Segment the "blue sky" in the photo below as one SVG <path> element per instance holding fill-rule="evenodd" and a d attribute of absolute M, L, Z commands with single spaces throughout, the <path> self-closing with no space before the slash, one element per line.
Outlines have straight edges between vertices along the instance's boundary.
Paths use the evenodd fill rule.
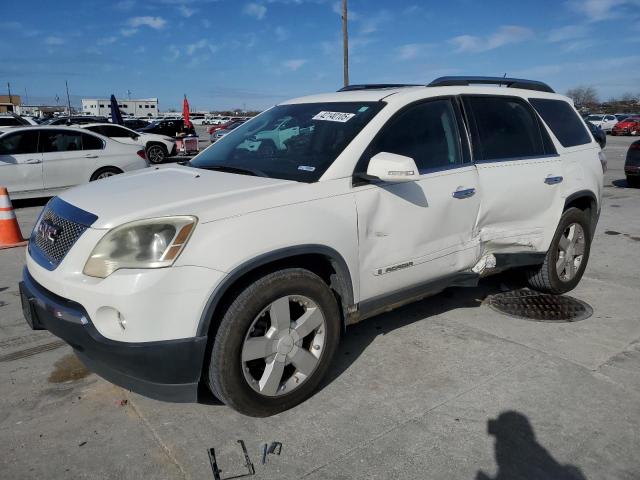
<path fill-rule="evenodd" d="M 30 102 L 53 101 L 56 94 L 64 99 L 64 80 L 68 80 L 74 104 L 83 97 L 133 94 L 134 98 L 159 96 L 161 109 L 179 108 L 185 92 L 195 108 L 205 110 L 238 107 L 265 108 L 286 98 L 340 88 L 342 81 L 341 27 L 336 0 L 175 0 L 51 1 L 3 1 L 0 43 L 2 92 L 9 80 L 13 93 L 23 95 L 27 89 Z M 627 92 L 640 93 L 640 0 L 538 0 L 534 1 L 452 0 L 441 2 L 362 0 L 350 0 L 351 83 L 394 82 L 424 83 L 442 75 L 508 75 L 544 80 L 561 93 L 576 85 L 594 85 L 603 100 Z"/>

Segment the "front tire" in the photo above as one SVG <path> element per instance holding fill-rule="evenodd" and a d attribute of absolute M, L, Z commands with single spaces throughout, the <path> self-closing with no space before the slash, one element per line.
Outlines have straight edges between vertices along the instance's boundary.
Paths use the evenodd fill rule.
<path fill-rule="evenodd" d="M 535 290 L 555 294 L 563 294 L 575 288 L 579 282 L 585 270 L 590 252 L 591 236 L 591 229 L 589 220 L 584 211 L 576 208 L 569 208 L 562 215 L 543 264 L 529 271 L 527 277 L 529 285 Z"/>
<path fill-rule="evenodd" d="M 325 375 L 335 354 L 340 337 L 341 324 L 337 301 L 331 290 L 322 279 L 308 270 L 293 268 L 271 273 L 257 280 L 242 291 L 226 310 L 218 328 L 211 351 L 207 380 L 212 393 L 227 405 L 244 414 L 259 417 L 270 416 L 293 407 L 308 398 L 318 386 Z"/>

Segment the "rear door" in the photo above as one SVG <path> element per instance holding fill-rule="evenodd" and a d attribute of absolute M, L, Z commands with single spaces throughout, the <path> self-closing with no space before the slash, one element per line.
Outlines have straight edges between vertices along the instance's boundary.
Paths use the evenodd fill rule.
<path fill-rule="evenodd" d="M 42 156 L 38 151 L 38 129 L 30 129 L 6 134 L 0 140 L 0 184 L 8 189 L 10 193 L 17 192 L 40 191 L 43 187 Z"/>
<path fill-rule="evenodd" d="M 554 230 L 558 213 L 562 211 L 562 192 L 563 172 L 560 158 L 534 110 L 527 102 L 518 97 L 482 95 L 462 96 L 472 135 L 474 159 L 478 172 L 482 199 L 477 222 L 483 253 L 541 251 L 545 249 L 545 237 L 551 226 Z"/>
<path fill-rule="evenodd" d="M 95 170 L 96 160 L 100 153 L 100 149 L 94 148 L 103 145 L 101 140 L 92 144 L 91 139 L 100 139 L 92 135 L 72 130 L 52 130 L 42 130 L 40 144 L 43 157 L 43 163 L 44 185 L 45 189 L 59 189 L 88 182 L 91 175 Z M 88 150 L 83 150 L 83 138 L 89 137 Z"/>

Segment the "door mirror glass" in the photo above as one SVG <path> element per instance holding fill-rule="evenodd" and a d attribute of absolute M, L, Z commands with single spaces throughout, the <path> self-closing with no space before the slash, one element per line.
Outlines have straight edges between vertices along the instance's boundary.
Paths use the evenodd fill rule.
<path fill-rule="evenodd" d="M 419 175 L 418 169 L 414 160 L 409 157 L 386 152 L 380 152 L 370 159 L 367 171 L 367 176 L 376 177 L 383 181 L 397 183 L 414 181 L 418 179 Z"/>

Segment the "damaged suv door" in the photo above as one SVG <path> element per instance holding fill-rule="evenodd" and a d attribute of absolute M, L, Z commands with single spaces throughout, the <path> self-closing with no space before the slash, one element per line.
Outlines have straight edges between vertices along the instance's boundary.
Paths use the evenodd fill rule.
<path fill-rule="evenodd" d="M 472 136 L 474 160 L 478 170 L 480 185 L 483 196 L 477 226 L 484 254 L 495 252 L 503 253 L 545 250 L 551 238 L 544 237 L 553 235 L 561 213 L 563 200 L 561 186 L 563 179 L 562 163 L 547 133 L 532 107 L 522 99 L 514 97 L 485 95 L 467 95 L 462 97 Z"/>
<path fill-rule="evenodd" d="M 480 205 L 477 170 L 471 162 L 457 102 L 452 98 L 439 98 L 412 104 L 402 109 L 389 120 L 370 144 L 357 166 L 355 195 L 358 215 L 360 270 L 360 296 L 375 304 L 377 297 L 431 281 L 472 267 L 477 262 L 479 250 L 473 232 Z M 365 174 L 371 158 L 381 152 L 385 152 L 409 157 L 415 161 L 419 174 L 414 181 L 402 183 L 381 182 L 375 180 L 359 185 L 356 181 Z"/>

